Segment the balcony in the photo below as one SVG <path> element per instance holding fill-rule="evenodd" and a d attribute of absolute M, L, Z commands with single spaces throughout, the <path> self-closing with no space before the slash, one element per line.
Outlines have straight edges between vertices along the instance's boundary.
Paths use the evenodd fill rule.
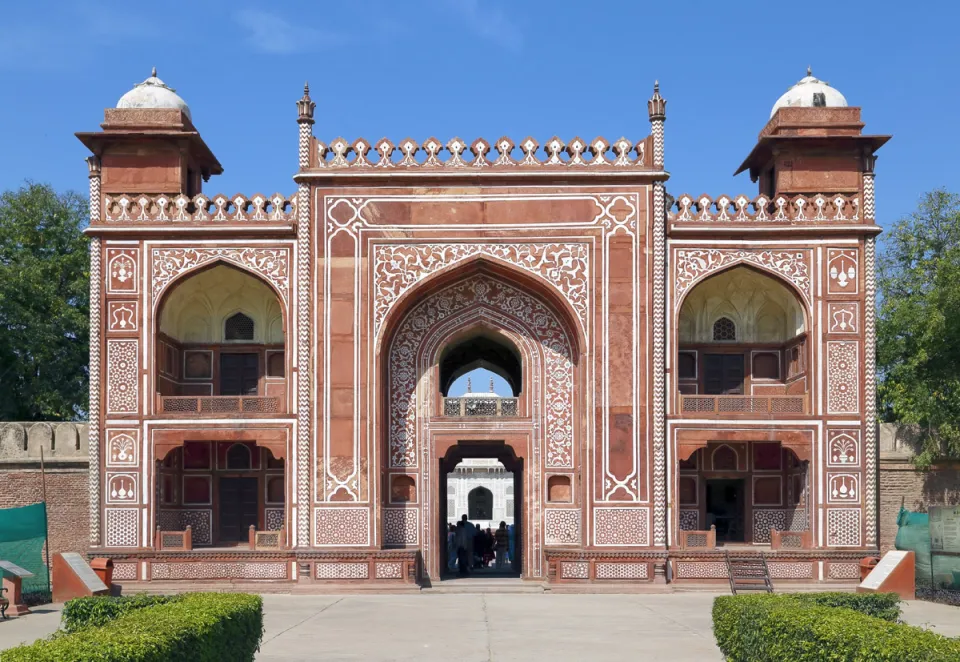
<path fill-rule="evenodd" d="M 454 417 L 514 417 L 519 415 L 519 398 L 485 397 L 449 397 L 443 399 L 443 415 Z"/>
<path fill-rule="evenodd" d="M 740 395 L 681 395 L 679 412 L 684 416 L 741 416 L 746 414 L 771 418 L 782 414 L 803 415 L 807 413 L 807 398 L 806 394 L 796 395 L 750 396 Z"/>
<path fill-rule="evenodd" d="M 250 415 L 279 414 L 284 413 L 283 398 L 270 396 L 167 396 L 157 395 L 157 411 L 164 414 L 184 416 Z"/>

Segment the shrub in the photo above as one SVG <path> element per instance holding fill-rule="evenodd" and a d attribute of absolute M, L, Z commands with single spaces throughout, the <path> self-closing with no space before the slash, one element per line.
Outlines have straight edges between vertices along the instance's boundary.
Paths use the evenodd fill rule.
<path fill-rule="evenodd" d="M 130 596 L 115 597 L 107 596 L 98 596 L 73 599 L 65 603 L 62 613 L 62 630 L 67 633 L 75 632 L 87 627 L 101 626 L 132 611 L 161 604 L 165 604 L 178 600 L 180 596 L 152 596 L 144 594 Z"/>
<path fill-rule="evenodd" d="M 823 593 L 793 594 L 789 596 L 806 604 L 813 604 L 826 607 L 844 607 L 871 616 L 895 623 L 900 617 L 900 596 L 895 593 L 859 593 L 821 592 Z"/>
<path fill-rule="evenodd" d="M 873 611 L 889 618 L 892 609 L 898 610 L 896 597 L 862 595 L 857 597 L 841 598 L 836 594 L 725 596 L 716 599 L 713 606 L 714 632 L 719 647 L 727 659 L 734 662 L 746 661 L 755 662 L 789 660 L 793 662 L 818 662 L 822 660 L 854 660 L 884 662 L 946 662 L 960 659 L 960 642 L 931 632 L 870 615 Z M 860 607 L 860 612 L 849 607 Z"/>
<path fill-rule="evenodd" d="M 259 596 L 244 594 L 195 593 L 181 595 L 176 600 L 132 610 L 100 626 L 85 627 L 73 633 L 8 650 L 3 653 L 3 662 L 63 662 L 81 660 L 97 660 L 101 662 L 165 662 L 169 660 L 187 660 L 199 662 L 235 662 L 252 661 L 259 647 L 263 632 L 262 600 Z"/>

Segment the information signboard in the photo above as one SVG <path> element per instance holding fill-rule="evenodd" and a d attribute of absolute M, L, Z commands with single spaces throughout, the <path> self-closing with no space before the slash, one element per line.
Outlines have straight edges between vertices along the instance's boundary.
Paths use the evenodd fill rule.
<path fill-rule="evenodd" d="M 931 551 L 935 552 L 960 553 L 960 506 L 932 506 L 928 508 L 931 543 Z"/>

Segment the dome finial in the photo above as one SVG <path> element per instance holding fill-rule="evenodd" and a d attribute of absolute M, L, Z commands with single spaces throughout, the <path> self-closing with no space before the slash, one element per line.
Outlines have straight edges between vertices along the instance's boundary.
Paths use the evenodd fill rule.
<path fill-rule="evenodd" d="M 468 393 L 472 393 L 472 382 L 471 378 L 468 377 L 467 382 L 467 391 Z"/>
<path fill-rule="evenodd" d="M 812 69 L 810 65 L 809 64 L 806 70 L 806 75 L 808 76 L 812 76 Z"/>
<path fill-rule="evenodd" d="M 156 78 L 157 76 L 157 69 L 154 65 L 154 67 L 152 67 L 151 76 L 152 77 Z"/>

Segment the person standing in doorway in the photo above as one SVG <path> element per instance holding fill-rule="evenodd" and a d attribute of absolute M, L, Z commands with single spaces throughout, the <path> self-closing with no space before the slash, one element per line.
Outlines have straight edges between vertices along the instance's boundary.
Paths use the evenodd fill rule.
<path fill-rule="evenodd" d="M 465 521 L 459 521 L 456 525 L 454 540 L 454 545 L 456 549 L 458 571 L 459 577 L 466 577 L 471 566 L 470 559 L 469 544 L 470 536 L 468 527 Z"/>
<path fill-rule="evenodd" d="M 515 551 L 515 524 L 508 525 L 508 537 L 509 541 L 508 545 L 508 555 L 509 563 L 513 564 L 516 562 Z"/>
<path fill-rule="evenodd" d="M 450 523 L 447 538 L 447 562 L 449 571 L 452 572 L 456 569 L 458 554 L 458 549 L 456 539 L 456 526 Z"/>
<path fill-rule="evenodd" d="M 509 535 L 505 521 L 501 521 L 499 527 L 495 533 L 495 541 L 496 566 L 497 571 L 503 568 L 509 545 Z"/>

